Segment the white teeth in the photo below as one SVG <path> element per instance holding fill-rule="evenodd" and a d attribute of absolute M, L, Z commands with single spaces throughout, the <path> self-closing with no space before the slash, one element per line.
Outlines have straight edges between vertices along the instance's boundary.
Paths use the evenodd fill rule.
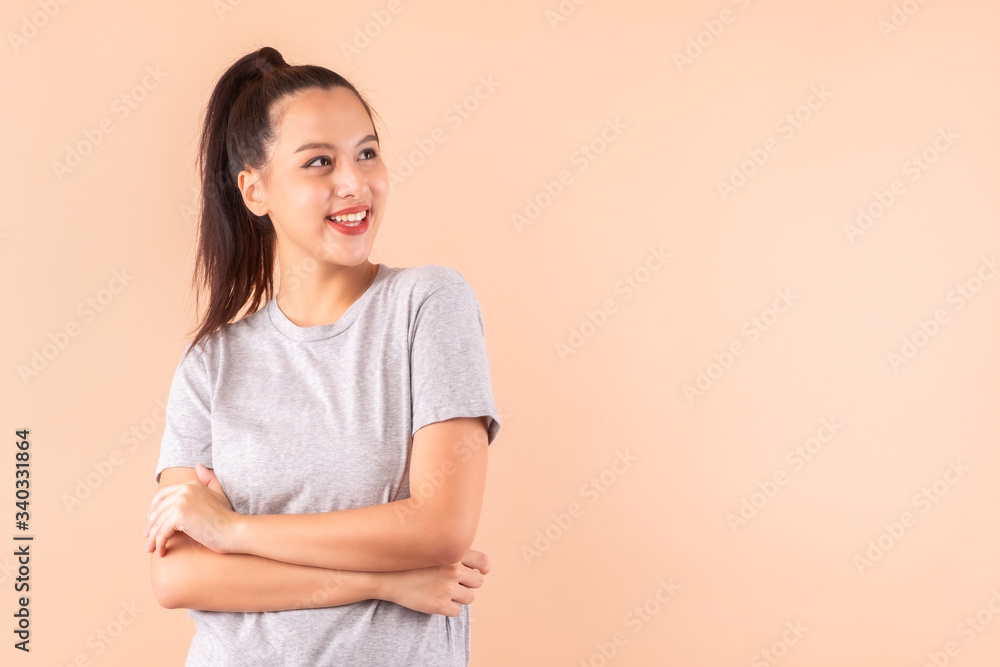
<path fill-rule="evenodd" d="M 349 222 L 360 221 L 366 217 L 367 211 L 360 211 L 360 212 L 351 214 L 334 216 L 330 216 L 330 220 L 331 219 L 337 222 Z"/>

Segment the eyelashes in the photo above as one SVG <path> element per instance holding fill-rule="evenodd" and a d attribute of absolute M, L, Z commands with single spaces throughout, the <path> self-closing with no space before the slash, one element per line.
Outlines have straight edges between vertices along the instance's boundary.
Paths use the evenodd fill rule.
<path fill-rule="evenodd" d="M 325 160 L 329 164 L 333 164 L 329 156 L 323 155 L 312 159 L 303 166 L 310 167 L 319 160 Z M 366 160 L 372 160 L 378 157 L 378 152 L 372 148 L 367 148 L 361 151 L 361 155 L 370 154 L 370 157 Z M 320 165 L 324 167 L 329 165 Z"/>

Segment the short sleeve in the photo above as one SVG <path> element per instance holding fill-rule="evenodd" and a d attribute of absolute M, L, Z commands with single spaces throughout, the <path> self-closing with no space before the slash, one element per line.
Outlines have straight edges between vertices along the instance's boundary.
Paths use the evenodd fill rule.
<path fill-rule="evenodd" d="M 158 483 L 161 470 L 172 467 L 193 467 L 198 462 L 212 469 L 211 432 L 211 409 L 209 380 L 203 348 L 189 352 L 190 344 L 175 371 L 167 401 L 164 433 L 161 441 L 160 452 L 154 478 Z"/>
<path fill-rule="evenodd" d="M 427 424 L 459 417 L 488 417 L 487 434 L 490 445 L 495 439 L 501 426 L 492 390 L 485 340 L 485 329 L 479 304 L 471 287 L 464 279 L 460 281 L 441 286 L 427 296 L 417 309 L 411 334 L 410 357 L 412 412 L 412 434 Z"/>

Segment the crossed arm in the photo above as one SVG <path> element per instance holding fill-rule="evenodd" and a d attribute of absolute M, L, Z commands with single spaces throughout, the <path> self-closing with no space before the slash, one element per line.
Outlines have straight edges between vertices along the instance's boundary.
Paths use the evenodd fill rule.
<path fill-rule="evenodd" d="M 214 475 L 203 469 L 200 474 L 191 468 L 164 469 L 148 516 L 146 550 L 152 552 L 152 577 L 157 599 L 163 606 L 222 611 L 266 611 L 333 606 L 368 599 L 386 599 L 428 613 L 458 614 L 459 606 L 473 601 L 471 588 L 478 587 L 490 567 L 484 553 L 469 550 L 478 524 L 485 485 L 487 446 L 486 418 L 455 418 L 425 426 L 414 434 L 410 466 L 411 498 L 382 505 L 316 514 L 241 515 L 232 511 Z"/>

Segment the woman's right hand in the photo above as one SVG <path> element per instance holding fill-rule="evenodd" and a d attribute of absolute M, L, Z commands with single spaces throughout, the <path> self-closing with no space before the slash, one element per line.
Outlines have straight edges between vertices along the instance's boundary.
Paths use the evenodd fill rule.
<path fill-rule="evenodd" d="M 380 598 L 423 613 L 458 616 L 461 611 L 461 605 L 471 604 L 475 597 L 473 589 L 481 587 L 490 568 L 489 560 L 485 553 L 470 549 L 461 562 L 448 565 L 434 566 L 410 570 L 380 573 L 385 575 Z"/>

